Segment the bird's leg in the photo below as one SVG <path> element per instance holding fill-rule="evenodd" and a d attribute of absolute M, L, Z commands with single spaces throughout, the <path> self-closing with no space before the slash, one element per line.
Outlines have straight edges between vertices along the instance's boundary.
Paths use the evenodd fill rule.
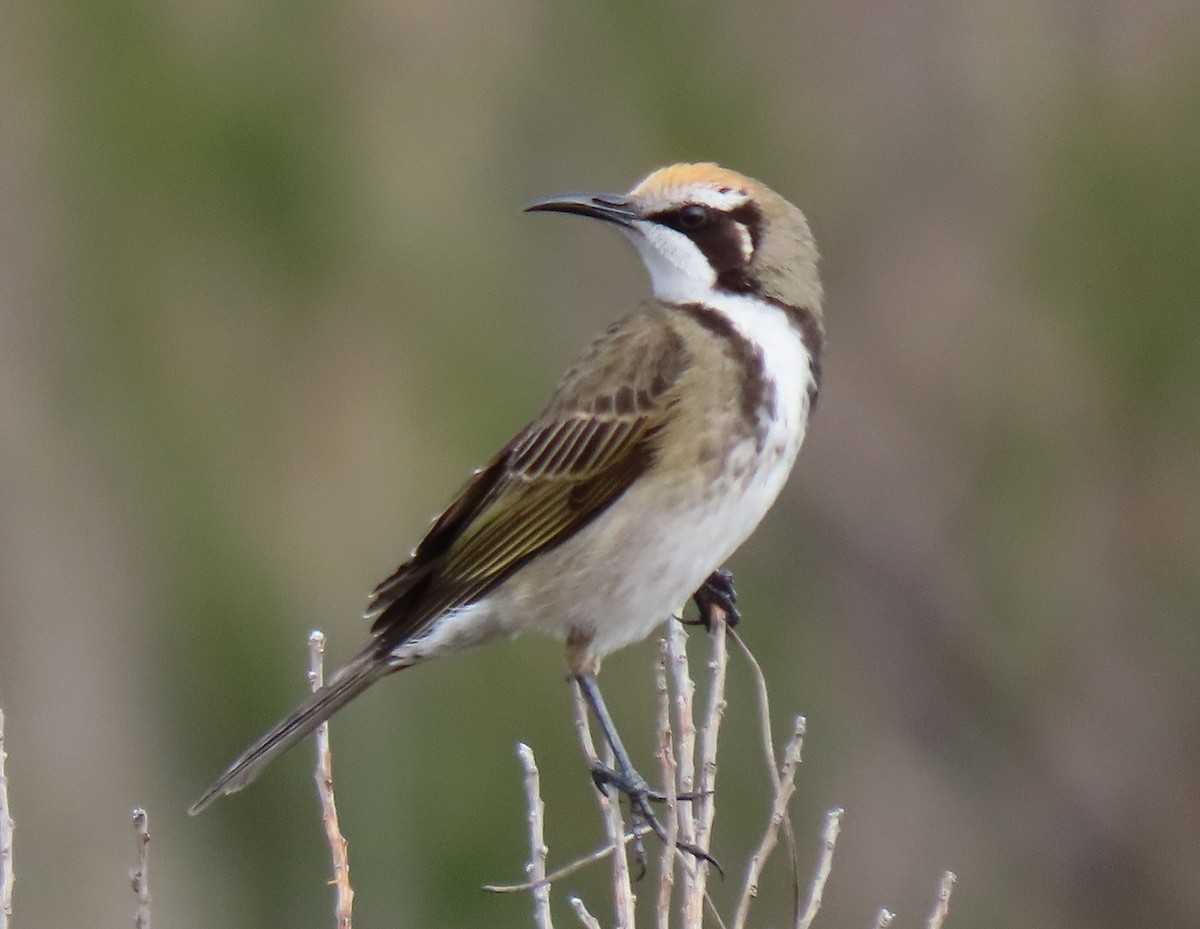
<path fill-rule="evenodd" d="M 605 792 L 606 786 L 612 786 L 632 799 L 636 797 L 659 801 L 666 797 L 652 790 L 642 775 L 634 768 L 613 721 L 607 710 L 594 675 L 590 674 L 577 675 L 575 679 L 587 703 L 600 726 L 606 741 L 612 747 L 617 769 L 598 764 L 593 768 L 593 776 L 598 788 Z"/>
<path fill-rule="evenodd" d="M 730 627 L 736 626 L 742 618 L 735 605 L 737 598 L 733 583 L 733 577 L 730 571 L 720 569 L 713 572 L 695 593 L 693 597 L 699 612 L 699 620 L 684 623 L 695 625 L 703 625 L 706 630 L 710 632 L 718 611 Z"/>
<path fill-rule="evenodd" d="M 607 788 L 611 786 L 629 798 L 633 823 L 645 823 L 662 841 L 667 841 L 667 832 L 649 805 L 651 801 L 661 802 L 667 799 L 665 795 L 650 788 L 648 783 L 633 765 L 604 702 L 594 675 L 590 672 L 574 675 L 574 679 L 598 723 L 608 744 L 612 749 L 616 765 L 615 770 L 598 762 L 592 766 L 592 778 L 598 790 L 607 795 Z M 708 853 L 689 843 L 677 842 L 677 847 L 699 859 L 709 862 L 722 873 L 719 864 Z M 636 856 L 645 871 L 644 851 L 639 840 L 635 840 Z M 676 800 L 691 800 L 692 795 L 680 795 Z"/>

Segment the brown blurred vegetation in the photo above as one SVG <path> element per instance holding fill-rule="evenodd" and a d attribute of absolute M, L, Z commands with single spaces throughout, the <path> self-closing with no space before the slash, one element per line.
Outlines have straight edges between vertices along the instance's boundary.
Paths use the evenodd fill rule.
<path fill-rule="evenodd" d="M 327 865 L 305 749 L 198 821 L 183 812 L 212 774 L 303 693 L 307 630 L 325 628 L 333 661 L 361 645 L 363 594 L 400 559 L 459 481 L 524 421 L 582 342 L 647 291 L 633 255 L 607 230 L 517 212 L 528 198 L 572 188 L 622 189 L 664 161 L 714 158 L 762 178 L 807 209 L 823 248 L 830 344 L 821 407 L 793 481 L 770 519 L 735 560 L 749 640 L 765 663 L 779 720 L 805 711 L 810 729 L 796 803 L 798 834 L 814 854 L 823 809 L 843 804 L 848 812 L 821 925 L 866 925 L 881 903 L 915 926 L 945 865 L 959 871 L 952 927 L 1189 927 L 1200 907 L 1200 127 L 1200 6 L 1180 0 L 1121 2 L 634 4 L 17 0 L 0 8 L 0 693 L 7 715 L 21 925 L 99 927 L 131 918 L 129 808 L 145 804 L 155 821 L 155 913 L 163 926 L 328 926 Z M 516 876 L 525 852 L 516 740 L 538 750 L 555 852 L 589 849 L 601 836 L 572 734 L 558 646 L 528 640 L 399 676 L 358 702 L 333 725 L 339 793 L 363 925 L 528 926 L 527 901 L 485 897 L 478 884 Z M 767 808 L 747 673 L 734 665 L 716 848 L 723 860 L 742 861 Z M 652 646 L 614 656 L 604 670 L 613 709 L 642 758 L 650 757 Z M 763 925 L 786 918 L 784 892 L 763 901 Z M 601 872 L 578 878 L 578 890 L 599 901 Z"/>

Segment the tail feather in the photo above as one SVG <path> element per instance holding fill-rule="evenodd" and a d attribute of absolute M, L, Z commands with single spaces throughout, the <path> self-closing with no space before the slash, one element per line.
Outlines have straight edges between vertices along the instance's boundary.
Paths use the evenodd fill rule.
<path fill-rule="evenodd" d="M 270 762 L 305 737 L 348 702 L 395 668 L 379 658 L 372 649 L 368 649 L 339 671 L 334 677 L 246 750 L 189 809 L 189 815 L 196 815 L 220 797 L 241 790 L 255 780 Z"/>

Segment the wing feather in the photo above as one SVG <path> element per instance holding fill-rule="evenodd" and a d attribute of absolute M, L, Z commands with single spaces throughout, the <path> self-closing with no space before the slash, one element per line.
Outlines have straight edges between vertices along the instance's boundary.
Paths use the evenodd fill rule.
<path fill-rule="evenodd" d="M 373 592 L 368 609 L 380 654 L 421 634 L 442 614 L 475 601 L 520 568 L 529 558 L 568 539 L 612 504 L 653 462 L 660 433 L 670 419 L 676 397 L 673 389 L 686 363 L 686 348 L 661 308 L 633 316 L 609 330 L 567 376 L 542 414 L 525 428 L 486 466 L 477 472 L 431 528 L 410 559 Z"/>

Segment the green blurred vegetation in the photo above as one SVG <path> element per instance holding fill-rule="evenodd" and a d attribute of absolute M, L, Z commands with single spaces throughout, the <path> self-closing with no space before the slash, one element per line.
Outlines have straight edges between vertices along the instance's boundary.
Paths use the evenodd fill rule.
<path fill-rule="evenodd" d="M 1199 10 L 1176 4 L 811 5 L 551 4 L 94 3 L 51 0 L 0 9 L 0 677 L 18 841 L 17 916 L 29 926 L 112 925 L 128 918 L 129 807 L 144 804 L 152 816 L 156 918 L 167 926 L 327 925 L 327 865 L 304 746 L 249 790 L 194 821 L 183 812 L 212 774 L 302 694 L 307 630 L 325 628 L 333 661 L 360 647 L 359 599 L 400 560 L 462 478 L 525 420 L 583 341 L 647 292 L 635 259 L 605 230 L 517 213 L 531 197 L 573 188 L 625 188 L 658 163 L 713 158 L 762 178 L 807 209 L 823 248 L 830 345 L 820 411 L 786 497 L 735 561 L 749 641 L 767 667 L 778 724 L 803 711 L 810 725 L 794 814 L 802 849 L 812 853 L 826 807 L 848 810 L 822 924 L 864 926 L 883 903 L 912 925 L 927 911 L 941 867 L 959 871 L 952 926 L 1185 927 L 1200 905 L 1200 788 L 1196 779 L 1200 637 L 1200 365 Z M 532 743 L 542 767 L 552 859 L 562 861 L 600 840 L 554 642 L 522 641 L 400 676 L 367 695 L 334 723 L 335 764 L 362 925 L 528 926 L 528 901 L 484 896 L 477 885 L 519 876 L 525 841 L 515 741 Z M 741 863 L 767 815 L 748 672 L 734 663 L 716 848 L 725 864 Z M 612 657 L 603 678 L 615 714 L 640 758 L 649 759 L 652 645 Z M 764 926 L 787 920 L 788 884 L 777 866 L 758 912 Z M 564 886 L 599 904 L 606 881 L 600 868 Z"/>

